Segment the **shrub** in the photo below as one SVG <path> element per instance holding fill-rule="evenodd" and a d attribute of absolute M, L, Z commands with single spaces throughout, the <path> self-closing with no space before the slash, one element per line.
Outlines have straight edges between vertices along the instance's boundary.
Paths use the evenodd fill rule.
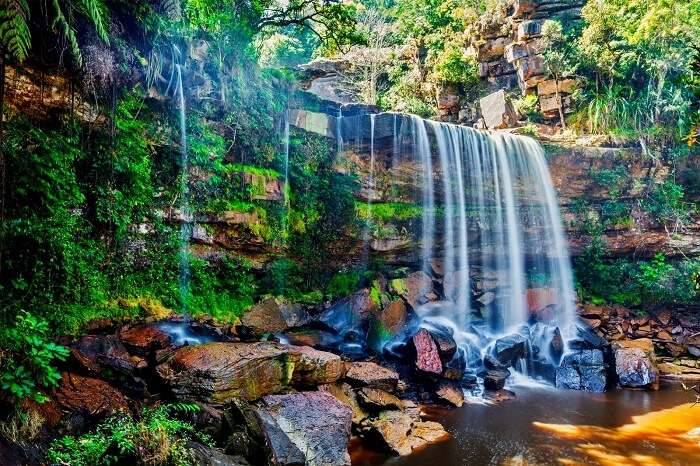
<path fill-rule="evenodd" d="M 53 343 L 49 340 L 49 327 L 48 322 L 29 313 L 22 311 L 16 317 L 15 326 L 3 332 L 1 341 L 5 353 L 0 361 L 0 388 L 6 397 L 16 404 L 28 397 L 38 402 L 44 402 L 47 398 L 44 391 L 56 387 L 61 377 L 59 371 L 53 366 L 54 362 L 66 359 L 69 353 L 67 348 Z"/>
<path fill-rule="evenodd" d="M 144 408 L 138 419 L 125 415 L 112 417 L 99 424 L 93 431 L 79 436 L 67 435 L 56 440 L 52 443 L 47 455 L 48 461 L 53 464 L 68 464 L 72 466 L 91 466 L 99 464 L 130 464 L 161 466 L 171 465 L 176 466 L 195 465 L 191 451 L 187 446 L 187 440 L 194 440 L 212 446 L 212 441 L 208 436 L 200 432 L 192 425 L 176 417 L 176 413 L 195 411 L 199 409 L 198 405 L 172 404 L 159 406 L 155 408 Z"/>

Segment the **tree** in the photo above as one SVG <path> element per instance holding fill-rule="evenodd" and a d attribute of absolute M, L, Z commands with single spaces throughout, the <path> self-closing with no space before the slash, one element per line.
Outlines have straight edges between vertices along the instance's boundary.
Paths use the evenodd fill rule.
<path fill-rule="evenodd" d="M 566 129 L 566 124 L 560 87 L 560 83 L 565 75 L 573 73 L 576 67 L 575 61 L 573 60 L 574 50 L 571 46 L 571 41 L 565 36 L 562 24 L 558 21 L 546 20 L 542 27 L 542 40 L 545 50 L 543 54 L 544 61 L 547 72 L 555 81 L 555 96 L 562 128 Z"/>

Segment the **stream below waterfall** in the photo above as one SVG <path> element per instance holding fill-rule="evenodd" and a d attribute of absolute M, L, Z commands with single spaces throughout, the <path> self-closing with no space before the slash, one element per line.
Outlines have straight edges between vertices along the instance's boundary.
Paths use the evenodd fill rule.
<path fill-rule="evenodd" d="M 604 393 L 559 390 L 550 387 L 530 385 L 511 387 L 517 395 L 517 399 L 494 405 L 466 404 L 459 409 L 430 408 L 426 410 L 429 417 L 442 423 L 451 435 L 449 439 L 404 457 L 391 457 L 357 447 L 352 450 L 353 466 L 383 465 L 402 466 L 514 465 L 590 464 L 603 465 L 700 465 L 700 405 L 692 405 L 694 398 L 678 384 L 668 384 L 657 392 L 622 390 L 615 390 Z"/>

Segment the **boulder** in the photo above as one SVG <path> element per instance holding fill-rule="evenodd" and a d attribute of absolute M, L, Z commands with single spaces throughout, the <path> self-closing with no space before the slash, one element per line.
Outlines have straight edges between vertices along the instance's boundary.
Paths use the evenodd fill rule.
<path fill-rule="evenodd" d="M 659 371 L 656 364 L 656 357 L 652 341 L 648 339 L 639 339 L 637 340 L 625 340 L 613 342 L 612 347 L 615 363 L 615 368 L 619 385 L 623 387 L 638 388 L 647 388 L 657 390 L 659 387 Z"/>
<path fill-rule="evenodd" d="M 565 355 L 556 371 L 555 380 L 556 387 L 577 390 L 583 390 L 595 392 L 604 392 L 607 384 L 606 367 L 603 352 L 598 349 L 583 349 Z"/>
<path fill-rule="evenodd" d="M 517 114 L 511 102 L 507 97 L 504 90 L 500 90 L 480 99 L 480 107 L 486 125 L 488 129 L 502 129 L 510 127 L 516 124 L 518 119 Z"/>
<path fill-rule="evenodd" d="M 526 345 L 527 341 L 525 337 L 519 334 L 513 334 L 500 338 L 496 341 L 494 349 L 496 357 L 502 364 L 510 366 L 514 365 L 517 360 L 525 357 L 526 355 L 527 346 Z"/>
<path fill-rule="evenodd" d="M 216 449 L 194 441 L 187 441 L 186 448 L 191 452 L 193 463 L 199 466 L 249 466 L 250 464 L 242 456 L 234 456 L 225 454 Z"/>
<path fill-rule="evenodd" d="M 425 321 L 425 328 L 431 335 L 436 345 L 442 361 L 446 362 L 452 359 L 457 350 L 457 345 L 454 339 L 452 330 L 446 326 L 430 321 Z"/>
<path fill-rule="evenodd" d="M 252 307 L 241 316 L 240 325 L 236 328 L 241 335 L 257 338 L 266 333 L 278 333 L 295 327 L 299 327 L 307 323 L 311 320 L 309 313 L 305 308 L 297 304 L 290 304 L 276 298 L 271 298 L 257 304 Z"/>
<path fill-rule="evenodd" d="M 372 362 L 352 362 L 349 366 L 344 378 L 352 385 L 356 387 L 368 387 L 377 388 L 392 392 L 396 390 L 399 379 L 398 372 L 386 368 Z"/>
<path fill-rule="evenodd" d="M 403 456 L 411 454 L 414 450 L 435 442 L 446 439 L 449 435 L 439 423 L 421 421 L 418 414 L 401 411 L 382 411 L 377 418 L 366 419 L 362 424 L 360 429 L 364 436 L 373 439 L 380 445 L 393 453 Z"/>
<path fill-rule="evenodd" d="M 424 271 L 418 271 L 408 275 L 403 281 L 403 289 L 397 290 L 399 295 L 401 295 L 411 307 L 415 310 L 419 305 L 424 303 L 425 295 L 432 291 L 433 287 L 432 279 Z"/>
<path fill-rule="evenodd" d="M 424 329 L 420 329 L 412 338 L 412 342 L 415 349 L 415 366 L 420 372 L 429 374 L 438 375 L 442 374 L 442 364 L 438 348 L 432 336 L 428 330 Z"/>
<path fill-rule="evenodd" d="M 503 389 L 505 385 L 506 379 L 511 375 L 509 370 L 506 368 L 495 368 L 491 369 L 487 369 L 478 374 L 483 378 L 484 384 L 484 388 L 487 390 L 497 391 Z"/>
<path fill-rule="evenodd" d="M 436 397 L 441 400 L 451 404 L 457 407 L 461 407 L 464 402 L 464 393 L 462 388 L 459 384 L 445 380 L 440 382 L 435 393 Z"/>
<path fill-rule="evenodd" d="M 111 371 L 123 374 L 130 375 L 135 371 L 135 365 L 125 346 L 114 335 L 100 336 L 86 335 L 70 347 L 71 356 L 77 364 L 86 371 L 95 375 L 104 374 Z"/>
<path fill-rule="evenodd" d="M 466 367 L 466 362 L 465 351 L 460 348 L 455 353 L 451 359 L 443 365 L 444 369 L 442 375 L 445 379 L 458 381 L 463 379 L 465 373 Z"/>
<path fill-rule="evenodd" d="M 350 437 L 352 410 L 333 396 L 324 392 L 303 392 L 281 395 L 273 395 L 265 396 L 261 404 L 255 411 L 266 444 L 270 451 L 271 463 L 275 465 L 306 465 L 311 466 L 350 465 L 350 457 L 347 447 Z"/>
<path fill-rule="evenodd" d="M 402 401 L 395 396 L 383 390 L 369 387 L 365 387 L 357 391 L 358 399 L 362 405 L 371 410 L 378 411 L 396 409 L 402 409 Z"/>
<path fill-rule="evenodd" d="M 559 327 L 556 327 L 552 333 L 551 339 L 549 343 L 549 351 L 550 355 L 554 361 L 560 361 L 564 351 L 564 341 L 560 331 Z"/>
<path fill-rule="evenodd" d="M 535 315 L 547 307 L 553 305 L 558 305 L 559 301 L 558 290 L 553 288 L 534 288 L 526 290 L 526 300 L 528 311 L 531 315 Z"/>
<path fill-rule="evenodd" d="M 352 411 L 352 424 L 356 426 L 360 424 L 360 422 L 371 416 L 360 403 L 359 398 L 355 389 L 347 383 L 336 383 L 319 386 L 319 390 L 328 393 L 336 398 L 343 403 L 350 407 Z"/>
<path fill-rule="evenodd" d="M 397 333 L 404 328 L 407 318 L 407 310 L 404 301 L 399 299 L 392 302 L 381 311 L 378 316 L 378 320 L 386 331 L 392 335 Z"/>
<path fill-rule="evenodd" d="M 287 350 L 283 346 L 269 342 L 245 343 L 230 343 L 214 342 L 201 345 L 179 348 L 168 362 L 158 367 L 157 371 L 176 397 L 184 399 L 192 399 L 214 404 L 224 404 L 237 397 L 249 400 L 254 400 L 266 395 L 278 392 L 287 387 L 292 375 L 292 368 Z"/>
<path fill-rule="evenodd" d="M 518 26 L 517 39 L 519 41 L 523 41 L 539 36 L 541 33 L 544 22 L 543 20 L 526 20 L 521 22 Z"/>
<path fill-rule="evenodd" d="M 121 329 L 118 335 L 120 341 L 133 353 L 142 356 L 147 357 L 159 350 L 165 349 L 171 345 L 171 339 L 169 335 L 162 330 L 150 325 L 137 325 L 135 326 L 128 326 Z"/>
<path fill-rule="evenodd" d="M 377 311 L 379 303 L 375 303 L 370 295 L 370 290 L 365 288 L 354 293 L 340 300 L 324 311 L 318 318 L 319 322 L 341 335 L 349 331 L 358 331 L 364 334 L 366 330 L 368 319 Z"/>
<path fill-rule="evenodd" d="M 307 346 L 287 346 L 289 359 L 293 364 L 292 383 L 301 386 L 315 386 L 321 384 L 326 384 L 335 382 L 341 378 L 345 372 L 345 363 L 339 356 L 332 353 L 317 350 Z"/>
<path fill-rule="evenodd" d="M 96 378 L 86 377 L 72 373 L 64 372 L 59 385 L 55 393 L 55 399 L 62 411 L 92 418 L 102 418 L 118 412 L 129 412 L 128 402 L 121 392 L 104 381 Z"/>

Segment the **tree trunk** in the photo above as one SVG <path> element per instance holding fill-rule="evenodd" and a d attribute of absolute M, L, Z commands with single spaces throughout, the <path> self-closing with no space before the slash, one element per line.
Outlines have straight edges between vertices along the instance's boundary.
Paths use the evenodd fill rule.
<path fill-rule="evenodd" d="M 555 91 L 555 96 L 557 104 L 562 129 L 566 129 L 566 125 L 564 113 L 563 106 L 562 98 L 559 89 L 559 79 L 555 79 L 556 90 Z"/>

